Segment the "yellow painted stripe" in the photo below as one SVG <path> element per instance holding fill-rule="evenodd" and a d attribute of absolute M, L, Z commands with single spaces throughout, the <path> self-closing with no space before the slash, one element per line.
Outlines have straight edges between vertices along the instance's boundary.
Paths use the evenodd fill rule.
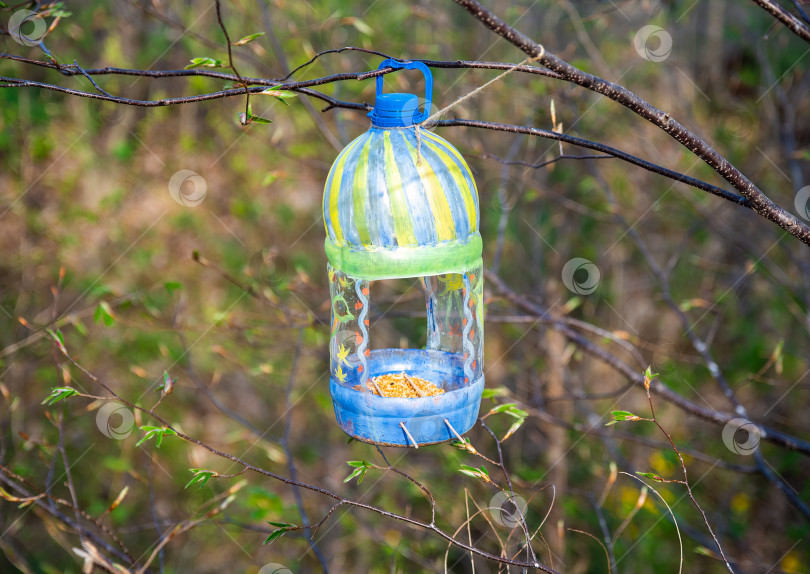
<path fill-rule="evenodd" d="M 385 175 L 393 223 L 398 246 L 417 244 L 404 192 L 402 178 L 398 169 L 390 140 L 391 131 L 385 131 L 384 135 Z"/>
<path fill-rule="evenodd" d="M 423 140 L 423 144 L 426 144 L 439 158 L 448 170 L 456 183 L 462 196 L 465 205 L 471 233 L 477 231 L 475 208 L 472 192 L 466 179 L 460 168 L 445 151 L 448 147 L 444 146 L 440 147 L 427 140 Z"/>
<path fill-rule="evenodd" d="M 338 210 L 338 203 L 340 187 L 343 177 L 343 168 L 352 151 L 358 144 L 364 136 L 360 136 L 351 143 L 340 155 L 336 163 L 332 168 L 333 176 L 329 199 L 329 215 L 335 235 L 335 240 L 339 243 L 344 243 L 344 239 L 341 227 Z"/>
<path fill-rule="evenodd" d="M 467 170 L 470 174 L 470 179 L 473 181 L 474 191 L 477 197 L 477 186 L 467 163 L 463 157 L 454 146 L 442 138 L 426 130 L 422 130 L 422 136 L 440 145 L 451 152 Z"/>
<path fill-rule="evenodd" d="M 372 242 L 369 234 L 365 208 L 368 189 L 368 167 L 370 147 L 372 139 L 370 136 L 359 154 L 353 184 L 353 211 L 355 224 L 361 244 L 366 246 L 370 246 Z"/>
<path fill-rule="evenodd" d="M 406 144 L 419 174 L 421 182 L 425 189 L 428 201 L 433 214 L 438 241 L 443 241 L 456 239 L 456 230 L 450 206 L 434 171 L 424 158 L 418 164 L 416 150 L 406 138 Z"/>

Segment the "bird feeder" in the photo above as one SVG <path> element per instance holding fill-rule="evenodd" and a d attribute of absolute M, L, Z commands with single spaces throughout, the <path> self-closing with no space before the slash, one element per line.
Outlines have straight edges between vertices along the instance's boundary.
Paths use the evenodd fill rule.
<path fill-rule="evenodd" d="M 475 424 L 484 387 L 483 362 L 482 240 L 479 231 L 479 204 L 476 186 L 466 161 L 450 143 L 418 125 L 430 116 L 433 76 L 423 63 L 384 60 L 379 67 L 418 69 L 425 75 L 426 96 L 423 111 L 419 111 L 419 97 L 405 93 L 382 94 L 382 76 L 376 77 L 376 99 L 369 131 L 352 141 L 338 156 L 330 170 L 324 189 L 323 206 L 331 299 L 330 390 L 338 424 L 352 438 L 375 444 L 414 447 L 458 438 Z M 377 349 L 369 338 L 371 286 L 375 280 L 416 277 L 425 286 L 427 343 L 424 349 Z M 411 383 L 416 398 L 384 397 L 375 381 L 384 375 L 398 376 Z M 413 380 L 427 380 L 444 392 L 424 397 Z"/>

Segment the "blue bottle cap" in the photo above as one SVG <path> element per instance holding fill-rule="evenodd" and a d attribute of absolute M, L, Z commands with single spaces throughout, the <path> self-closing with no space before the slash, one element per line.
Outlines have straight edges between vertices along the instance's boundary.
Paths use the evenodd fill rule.
<path fill-rule="evenodd" d="M 419 103 L 417 95 L 406 93 L 391 93 L 389 94 L 381 94 L 376 97 L 375 107 L 369 114 L 373 125 L 377 127 L 404 127 L 411 126 L 420 121 L 421 115 L 418 108 Z"/>

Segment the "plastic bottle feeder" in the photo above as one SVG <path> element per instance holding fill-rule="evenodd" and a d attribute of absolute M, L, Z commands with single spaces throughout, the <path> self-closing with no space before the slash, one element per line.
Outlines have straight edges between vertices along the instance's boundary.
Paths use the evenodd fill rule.
<path fill-rule="evenodd" d="M 337 423 L 350 437 L 373 444 L 415 447 L 459 438 L 473 426 L 477 418 L 484 384 L 483 361 L 482 241 L 479 231 L 479 206 L 477 190 L 470 169 L 458 151 L 444 139 L 416 125 L 427 120 L 431 109 L 432 75 L 423 63 L 385 60 L 379 66 L 422 70 L 426 81 L 426 102 L 420 114 L 417 95 L 402 93 L 382 94 L 382 76 L 376 78 L 376 101 L 371 116 L 371 129 L 347 145 L 332 165 L 324 189 L 323 207 L 332 309 L 330 347 L 331 391 Z M 372 281 L 395 278 L 419 278 L 425 287 L 427 342 L 425 349 L 372 349 L 369 337 L 369 290 Z M 376 381 L 387 380 L 407 381 L 416 398 L 384 397 Z M 445 392 L 426 397 L 414 382 L 423 378 Z"/>

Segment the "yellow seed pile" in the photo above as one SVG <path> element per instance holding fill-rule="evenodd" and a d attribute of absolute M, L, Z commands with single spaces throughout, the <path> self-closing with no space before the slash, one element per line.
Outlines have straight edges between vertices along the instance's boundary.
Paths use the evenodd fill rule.
<path fill-rule="evenodd" d="M 384 397 L 417 398 L 421 396 L 432 396 L 443 394 L 444 390 L 432 383 L 424 379 L 401 372 L 397 374 L 394 373 L 382 375 L 372 378 L 366 383 L 367 389 L 373 393 Z"/>

